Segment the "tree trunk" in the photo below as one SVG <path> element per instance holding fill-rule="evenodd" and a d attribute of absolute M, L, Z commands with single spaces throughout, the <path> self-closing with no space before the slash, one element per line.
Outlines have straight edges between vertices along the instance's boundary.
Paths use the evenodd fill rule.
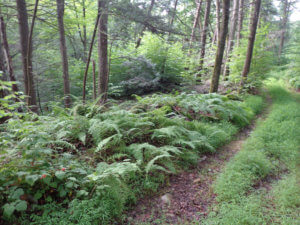
<path fill-rule="evenodd" d="M 57 18 L 59 30 L 60 42 L 60 49 L 62 62 L 63 74 L 64 97 L 64 101 L 66 109 L 71 107 L 70 88 L 69 78 L 68 63 L 67 51 L 65 38 L 64 21 L 63 19 L 64 15 L 64 0 L 56 0 L 57 4 Z"/>
<path fill-rule="evenodd" d="M 84 22 L 83 27 L 83 42 L 84 58 L 84 62 L 86 62 L 87 44 L 87 35 L 86 20 L 86 15 L 85 0 L 82 1 L 83 7 L 83 12 L 82 10 Z"/>
<path fill-rule="evenodd" d="M 218 43 L 218 39 L 220 34 L 220 0 L 216 0 L 216 34 L 215 38 L 217 44 Z"/>
<path fill-rule="evenodd" d="M 99 68 L 98 75 L 99 79 L 98 88 L 98 92 L 101 97 L 100 98 L 99 104 L 103 104 L 107 101 L 108 81 L 108 57 L 107 53 L 108 47 L 108 34 L 107 36 L 108 29 L 107 25 L 108 23 L 107 0 L 99 0 L 98 4 L 99 4 L 100 19 L 99 22 L 98 28 L 99 32 L 98 33 L 98 58 Z"/>
<path fill-rule="evenodd" d="M 244 0 L 239 0 L 239 5 L 238 20 L 238 25 L 237 40 L 237 46 L 239 46 L 240 40 L 242 37 L 242 33 L 241 35 L 243 27 L 244 11 Z"/>
<path fill-rule="evenodd" d="M 0 35 L 0 72 L 3 72 L 1 73 L 0 74 L 0 80 L 5 81 L 7 81 L 6 69 L 5 68 L 4 61 L 4 57 L 3 53 L 4 53 L 1 37 Z M 7 94 L 5 90 L 1 89 L 0 90 L 0 98 L 4 98 Z"/>
<path fill-rule="evenodd" d="M 175 0 L 174 7 L 174 12 L 173 10 L 170 22 L 170 27 L 172 28 L 174 21 L 174 20 L 176 13 L 177 8 L 178 0 Z M 169 34 L 170 36 L 170 31 Z"/>
<path fill-rule="evenodd" d="M 280 63 L 280 59 L 284 45 L 286 29 L 287 29 L 287 25 L 289 13 L 290 4 L 288 0 L 285 0 L 284 3 L 283 13 L 283 17 L 281 23 L 281 28 L 280 41 L 278 55 L 279 61 Z"/>
<path fill-rule="evenodd" d="M 140 46 L 142 39 L 142 38 L 146 29 L 146 26 L 143 26 L 143 27 L 136 43 L 135 49 L 136 47 L 136 49 Z M 153 8 L 155 1 L 156 0 L 151 0 L 150 6 L 148 10 L 147 17 L 149 18 L 151 16 L 151 12 Z"/>
<path fill-rule="evenodd" d="M 257 26 L 259 18 L 259 14 L 260 10 L 261 0 L 254 0 L 252 8 L 251 18 L 250 20 L 249 29 L 250 31 L 248 39 L 248 45 L 247 50 L 246 57 L 242 73 L 241 88 L 242 90 L 245 81 L 249 73 L 250 69 L 253 52 L 256 34 Z"/>
<path fill-rule="evenodd" d="M 204 59 L 205 55 L 205 51 L 207 34 L 209 22 L 210 11 L 211 5 L 211 0 L 207 0 L 206 5 L 204 20 L 204 24 L 202 33 L 201 38 L 201 44 L 200 61 L 199 70 L 201 71 L 203 68 Z M 201 77 L 199 72 L 198 77 L 199 80 Z"/>
<path fill-rule="evenodd" d="M 192 44 L 194 40 L 195 35 L 195 31 L 198 23 L 199 23 L 199 20 L 201 12 L 202 0 L 199 1 L 201 2 L 197 3 L 197 7 L 196 14 L 194 20 L 193 26 L 190 39 L 190 50 L 192 45 Z"/>
<path fill-rule="evenodd" d="M 230 0 L 223 0 L 222 9 L 223 13 L 222 16 L 222 23 L 218 40 L 217 52 L 216 53 L 214 69 L 212 78 L 211 80 L 210 93 L 219 91 L 218 90 L 220 73 L 223 59 L 224 50 L 226 41 L 226 37 L 228 32 L 229 9 L 230 9 Z"/>
<path fill-rule="evenodd" d="M 95 100 L 97 97 L 96 81 L 96 64 L 95 60 L 92 61 L 93 69 L 93 99 Z"/>
<path fill-rule="evenodd" d="M 12 61 L 10 54 L 9 44 L 8 44 L 6 32 L 6 26 L 2 14 L 0 17 L 0 30 L 1 30 L 0 34 L 3 44 L 3 52 L 1 52 L 1 54 L 4 53 L 4 57 L 7 65 L 7 70 L 9 75 L 10 81 L 16 81 L 13 68 Z M 13 84 L 12 86 L 12 90 L 15 92 L 18 92 L 19 90 L 17 84 Z M 1 59 L 2 62 L 0 63 L 4 65 L 4 59 Z M 3 66 L 3 70 L 4 72 L 4 68 Z"/>
<path fill-rule="evenodd" d="M 16 0 L 17 5 L 18 21 L 19 24 L 20 42 L 22 58 L 23 73 L 24 81 L 25 93 L 28 97 L 27 99 L 27 103 L 29 107 L 32 111 L 37 112 L 36 95 L 34 84 L 33 74 L 32 67 L 32 47 L 28 46 L 29 40 L 28 14 L 27 13 L 26 3 L 25 0 Z"/>
<path fill-rule="evenodd" d="M 233 49 L 235 37 L 237 21 L 238 17 L 239 4 L 239 0 L 234 0 L 233 7 L 233 13 L 231 18 L 230 29 L 228 40 L 227 49 L 227 57 L 224 68 L 224 77 L 226 77 L 229 75 L 230 71 L 229 72 L 229 67 L 228 63 L 230 62 L 231 54 L 231 53 Z"/>
<path fill-rule="evenodd" d="M 100 18 L 100 8 L 99 6 L 98 13 L 95 24 L 92 37 L 88 54 L 84 76 L 83 85 L 83 103 L 85 103 L 86 97 L 86 84 L 87 78 L 89 67 L 90 62 L 93 48 L 94 44 L 95 37 L 96 35 L 99 22 Z"/>

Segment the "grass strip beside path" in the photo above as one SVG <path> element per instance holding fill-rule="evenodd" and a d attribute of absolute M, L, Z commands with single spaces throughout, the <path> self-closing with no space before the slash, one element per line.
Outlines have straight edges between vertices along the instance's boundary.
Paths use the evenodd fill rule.
<path fill-rule="evenodd" d="M 299 172 L 300 122 L 300 111 L 299 96 L 290 93 L 280 86 L 269 86 L 269 92 L 273 100 L 273 105 L 270 113 L 267 119 L 260 124 L 245 143 L 240 151 L 227 165 L 214 184 L 214 190 L 217 195 L 218 204 L 216 204 L 204 224 L 300 224 L 299 215 L 300 199 L 299 178 L 296 174 Z"/>

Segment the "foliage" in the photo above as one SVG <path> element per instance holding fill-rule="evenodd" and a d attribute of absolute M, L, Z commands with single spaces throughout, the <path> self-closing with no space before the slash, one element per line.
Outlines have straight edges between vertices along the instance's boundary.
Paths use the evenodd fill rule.
<path fill-rule="evenodd" d="M 299 116 L 299 100 L 286 91 L 282 87 L 274 86 L 270 86 L 269 88 L 274 104 L 271 112 L 266 120 L 262 122 L 244 145 L 242 149 L 227 165 L 224 171 L 220 174 L 215 183 L 214 187 L 219 203 L 217 208 L 211 212 L 204 224 L 268 224 L 276 221 L 281 224 L 294 224 L 298 222 L 297 218 L 300 204 L 297 197 L 299 193 L 297 173 L 298 167 L 297 157 L 299 156 L 299 131 L 298 126 L 295 122 Z M 279 181 L 273 179 L 273 190 L 269 192 L 263 188 L 256 189 L 255 186 L 267 176 L 271 176 L 283 172 L 290 173 L 286 177 Z"/>
<path fill-rule="evenodd" d="M 274 54 L 271 50 L 272 46 L 268 39 L 265 37 L 269 35 L 273 28 L 270 24 L 264 24 L 259 27 L 256 34 L 254 47 L 252 61 L 251 65 L 251 69 L 244 86 L 246 90 L 254 90 L 262 86 L 262 82 L 266 77 L 268 73 L 274 66 Z M 243 68 L 246 56 L 248 40 L 246 39 L 242 39 L 240 45 L 234 49 L 232 55 L 232 59 L 230 63 L 230 72 L 229 81 L 236 85 L 240 84 L 241 78 L 241 72 Z"/>
<path fill-rule="evenodd" d="M 0 185 L 2 212 L 6 221 L 18 221 L 18 217 L 25 221 L 32 221 L 37 224 L 70 224 L 75 223 L 94 224 L 96 220 L 103 224 L 110 224 L 115 218 L 119 218 L 126 207 L 135 202 L 137 197 L 157 190 L 160 184 L 165 182 L 168 173 L 175 173 L 180 168 L 197 164 L 199 156 L 205 152 L 215 151 L 217 147 L 226 142 L 237 132 L 238 128 L 232 122 L 242 126 L 246 121 L 242 119 L 233 119 L 246 117 L 250 108 L 246 107 L 247 103 L 235 102 L 224 96 L 191 94 L 184 93 L 179 95 L 165 95 L 140 98 L 138 102 L 98 108 L 93 104 L 84 105 L 80 104 L 67 111 L 54 104 L 51 105 L 52 111 L 48 116 L 41 116 L 26 114 L 21 118 L 9 119 L 3 128 L 1 139 L 1 156 Z M 206 110 L 213 113 L 220 123 L 215 123 L 215 119 L 203 116 L 194 116 L 196 110 Z M 184 113 L 179 113 L 175 106 L 185 108 Z M 31 213 L 31 218 L 27 217 Z"/>

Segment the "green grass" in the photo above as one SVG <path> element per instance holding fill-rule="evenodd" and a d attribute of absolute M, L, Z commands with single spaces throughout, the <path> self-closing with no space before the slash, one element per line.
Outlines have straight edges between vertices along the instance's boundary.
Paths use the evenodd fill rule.
<path fill-rule="evenodd" d="M 300 111 L 299 96 L 295 96 L 288 92 L 283 88 L 279 86 L 269 86 L 268 89 L 273 101 L 273 105 L 270 113 L 265 121 L 259 121 L 257 127 L 250 137 L 244 144 L 241 151 L 229 162 L 214 184 L 214 189 L 217 194 L 217 199 L 219 203 L 215 205 L 213 210 L 205 222 L 207 224 L 299 224 L 299 210 L 300 204 L 299 177 L 295 172 L 299 170 L 300 124 Z M 261 189 L 255 189 L 254 185 L 269 175 L 283 174 L 288 173 L 286 177 L 279 181 L 273 181 L 272 190 L 271 192 Z"/>

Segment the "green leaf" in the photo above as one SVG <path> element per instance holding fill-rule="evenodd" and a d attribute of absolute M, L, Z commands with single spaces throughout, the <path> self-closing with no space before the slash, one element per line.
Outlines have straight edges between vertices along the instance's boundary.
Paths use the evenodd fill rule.
<path fill-rule="evenodd" d="M 72 182 L 67 182 L 66 185 L 67 188 L 72 188 L 74 185 L 74 183 Z"/>
<path fill-rule="evenodd" d="M 88 196 L 89 193 L 88 192 L 84 190 L 79 190 L 81 191 L 77 192 L 77 197 Z"/>
<path fill-rule="evenodd" d="M 52 182 L 48 185 L 53 188 L 57 188 L 57 182 Z"/>
<path fill-rule="evenodd" d="M 37 192 L 34 196 L 35 201 L 36 200 L 38 200 L 42 197 L 42 193 L 41 192 Z"/>
<path fill-rule="evenodd" d="M 63 180 L 66 176 L 66 173 L 62 171 L 57 171 L 56 170 L 55 175 L 59 180 Z"/>
<path fill-rule="evenodd" d="M 20 196 L 24 194 L 24 193 L 23 189 L 19 188 L 17 189 L 13 192 L 13 193 L 11 197 L 12 199 L 16 199 L 16 200 L 20 199 Z"/>
<path fill-rule="evenodd" d="M 16 204 L 15 209 L 18 211 L 25 211 L 27 208 L 27 202 L 25 201 L 20 201 Z"/>
<path fill-rule="evenodd" d="M 15 208 L 14 204 L 10 203 L 9 205 L 8 203 L 4 205 L 3 208 L 4 209 L 3 214 L 4 216 L 10 218 L 13 213 L 15 209 Z"/>
<path fill-rule="evenodd" d="M 65 189 L 62 188 L 59 192 L 59 196 L 61 197 L 65 197 L 67 193 L 65 190 Z"/>
<path fill-rule="evenodd" d="M 29 175 L 25 177 L 25 179 L 26 183 L 27 183 L 31 186 L 33 186 L 35 182 L 39 179 L 39 175 Z"/>
<path fill-rule="evenodd" d="M 82 132 L 81 131 L 78 135 L 79 140 L 82 141 L 83 144 L 85 144 L 86 138 L 86 133 Z"/>

